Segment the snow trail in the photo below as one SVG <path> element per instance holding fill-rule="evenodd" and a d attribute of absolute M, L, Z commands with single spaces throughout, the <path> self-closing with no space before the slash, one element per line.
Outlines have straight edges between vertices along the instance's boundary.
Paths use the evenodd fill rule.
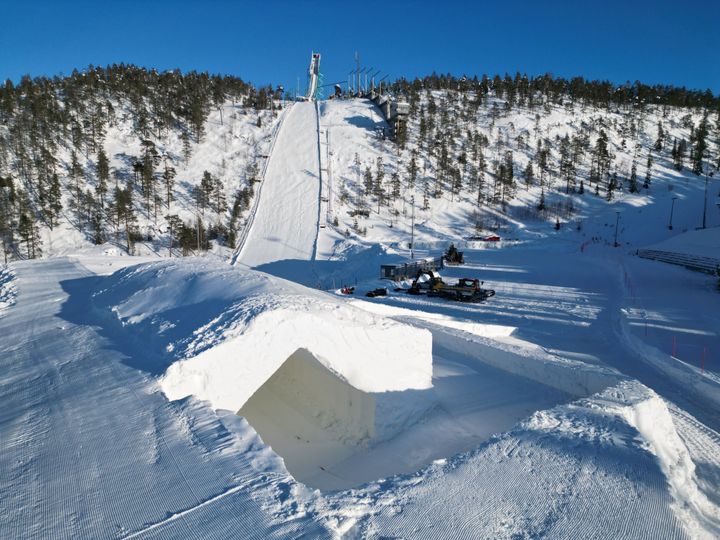
<path fill-rule="evenodd" d="M 267 264 L 285 260 L 309 261 L 314 258 L 318 226 L 320 187 L 320 168 L 318 150 L 318 133 L 317 112 L 314 102 L 295 103 L 284 121 L 271 155 L 262 190 L 262 194 L 246 241 L 237 259 L 240 263 L 255 268 Z"/>

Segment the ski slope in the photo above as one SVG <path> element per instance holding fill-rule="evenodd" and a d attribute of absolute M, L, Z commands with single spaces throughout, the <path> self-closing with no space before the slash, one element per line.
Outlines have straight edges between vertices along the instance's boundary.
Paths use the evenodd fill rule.
<path fill-rule="evenodd" d="M 238 262 L 253 268 L 280 261 L 295 260 L 308 261 L 315 257 L 320 199 L 320 171 L 318 141 L 318 123 L 315 103 L 303 102 L 294 104 L 284 121 L 271 155 L 262 188 L 262 194 L 252 221 L 252 227 L 237 258 Z"/>
<path fill-rule="evenodd" d="M 15 337 L 0 344 L 0 364 L 3 375 L 0 396 L 2 402 L 0 448 L 0 498 L 2 505 L 0 536 L 4 538 L 214 538 L 251 538 L 284 537 L 293 530 L 273 531 L 270 516 L 262 511 L 263 489 L 273 490 L 279 477 L 257 477 L 257 467 L 281 470 L 281 465 L 252 435 L 243 439 L 231 433 L 212 409 L 193 399 L 169 402 L 146 372 L 128 366 L 127 360 L 140 351 L 121 345 L 107 329 L 101 331 L 87 311 L 94 275 L 78 263 L 65 258 L 17 264 L 17 303 L 0 319 L 2 335 Z M 312 524 L 302 524 L 297 530 L 312 530 Z"/>

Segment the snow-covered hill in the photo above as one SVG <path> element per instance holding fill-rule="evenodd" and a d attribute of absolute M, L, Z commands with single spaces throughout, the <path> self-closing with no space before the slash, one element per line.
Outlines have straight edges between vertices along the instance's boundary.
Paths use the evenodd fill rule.
<path fill-rule="evenodd" d="M 179 112 L 178 125 L 151 139 L 179 170 L 172 207 L 190 231 L 195 210 L 204 223 L 228 224 L 205 257 L 165 258 L 171 232 L 136 200 L 138 230 L 154 235 L 129 258 L 122 237 L 94 248 L 86 235 L 71 231 L 73 212 L 44 234 L 44 261 L 12 261 L 0 270 L 0 335 L 12 337 L 0 343 L 0 537 L 201 538 L 446 538 L 716 538 L 720 533 L 720 306 L 716 276 L 634 256 L 639 247 L 712 254 L 720 217 L 715 210 L 716 180 L 708 180 L 707 228 L 699 231 L 705 197 L 705 178 L 672 164 L 672 142 L 694 140 L 705 110 L 662 106 L 601 105 L 540 94 L 521 104 L 494 90 L 483 96 L 454 88 L 410 93 L 412 114 L 406 139 L 398 144 L 382 138 L 386 123 L 370 100 L 347 99 L 295 104 L 276 115 L 216 99 L 188 161 L 181 157 L 183 128 L 197 128 Z M 445 281 L 477 277 L 497 294 L 478 304 L 407 294 L 408 283 L 378 280 L 380 264 L 439 254 L 453 240 L 465 253 L 466 264 L 440 270 Z M 117 122 L 105 137 L 113 169 L 132 175 L 122 156 L 144 153 L 127 105 L 116 105 Z M 242 207 L 234 210 L 197 195 L 206 169 L 222 185 L 212 193 L 241 194 Z M 233 218 L 241 245 L 231 266 L 228 242 Z M 717 140 L 709 136 L 705 165 L 718 159 Z M 647 153 L 653 153 L 649 186 L 642 187 Z M 468 239 L 491 232 L 501 235 L 499 243 Z M 640 186 L 630 190 L 633 159 Z M 184 251 L 192 255 L 195 238 L 184 238 Z M 368 299 L 363 293 L 379 288 L 386 294 Z M 72 162 L 69 143 L 57 151 Z M 118 181 L 142 194 L 122 173 Z M 655 149 L 662 121 L 662 149 Z M 251 176 L 263 180 L 248 191 Z M 93 157 L 82 168 L 93 171 Z"/>
<path fill-rule="evenodd" d="M 447 117 L 445 132 L 438 127 L 437 135 L 421 137 L 419 123 L 433 117 L 429 114 L 411 116 L 408 141 L 403 149 L 377 135 L 386 126 L 378 109 L 368 101 L 341 101 L 322 104 L 321 126 L 330 133 L 331 165 L 334 176 L 334 211 L 329 220 L 339 219 L 338 231 L 358 232 L 370 242 L 399 243 L 407 245 L 414 216 L 416 244 L 453 241 L 494 233 L 510 239 L 536 238 L 552 235 L 557 221 L 561 229 L 581 230 L 589 236 L 599 235 L 619 210 L 631 223 L 644 226 L 642 233 L 624 225 L 622 240 L 633 243 L 655 241 L 702 225 L 704 176 L 690 173 L 687 155 L 681 172 L 673 168 L 670 154 L 674 141 L 690 139 L 693 127 L 702 121 L 704 111 L 650 106 L 641 110 L 616 108 L 600 109 L 571 103 L 530 108 L 517 106 L 506 112 L 502 100 L 492 98 L 468 118 L 464 94 L 452 91 L 427 92 Z M 595 183 L 591 182 L 596 142 L 601 131 L 607 136 L 609 151 L 613 156 L 611 169 L 618 181 L 608 201 L 609 174 Z M 495 171 L 511 151 L 514 174 L 499 200 L 493 202 L 495 183 L 502 183 Z M 720 226 L 720 214 L 716 206 L 720 188 L 711 181 L 706 222 L 708 226 Z M 364 187 L 366 169 L 377 179 L 378 159 L 382 159 L 383 183 L 379 206 L 376 186 Z M 447 147 L 449 172 L 443 172 L 436 146 Z M 720 150 L 715 142 L 705 164 L 711 168 Z M 638 192 L 629 192 L 633 163 L 636 169 Z M 672 199 L 676 198 L 672 232 L 667 231 Z M 456 189 L 447 178 L 455 169 L 461 174 Z M 545 172 L 538 165 L 540 151 L 547 150 Z M 651 158 L 649 186 L 644 188 L 648 154 Z M 564 159 L 576 162 L 567 173 L 563 172 Z M 418 175 L 412 182 L 411 163 L 414 157 Z M 480 159 L 485 169 L 483 184 L 479 185 Z M 656 148 L 660 123 L 662 127 L 661 151 Z M 428 106 L 423 93 L 417 109 Z M 560 155 L 565 143 L 572 157 Z M 533 177 L 527 178 L 528 163 L 533 169 Z M 370 217 L 365 218 L 356 210 L 363 208 Z M 437 111 L 434 122 L 439 123 L 442 113 Z M 393 174 L 398 173 L 397 186 L 393 186 Z M 537 209 L 543 198 L 545 210 Z M 439 142 L 450 136 L 451 143 Z"/>
<path fill-rule="evenodd" d="M 131 254 L 170 253 L 171 244 L 176 255 L 200 252 L 215 246 L 233 246 L 252 202 L 255 185 L 265 165 L 284 102 L 269 89 L 257 89 L 236 78 L 173 71 L 160 74 L 132 66 L 124 65 L 90 69 L 63 79 L 25 79 L 16 88 L 10 83 L 0 90 L 0 238 L 5 256 L 15 259 L 58 256 L 98 243 L 108 243 Z"/>

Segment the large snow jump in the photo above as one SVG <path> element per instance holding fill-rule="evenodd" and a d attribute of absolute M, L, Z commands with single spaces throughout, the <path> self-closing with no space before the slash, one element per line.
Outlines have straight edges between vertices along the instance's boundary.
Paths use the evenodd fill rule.
<path fill-rule="evenodd" d="M 304 102 L 293 105 L 281 129 L 267 168 L 261 197 L 247 238 L 238 256 L 237 261 L 254 268 L 266 264 L 283 260 L 311 260 L 314 256 L 318 227 L 320 188 L 317 124 L 317 115 L 314 102 Z"/>

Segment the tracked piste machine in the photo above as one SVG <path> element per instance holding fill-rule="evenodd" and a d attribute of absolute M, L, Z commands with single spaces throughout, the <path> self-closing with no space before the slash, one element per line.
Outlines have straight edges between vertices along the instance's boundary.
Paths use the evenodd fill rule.
<path fill-rule="evenodd" d="M 407 293 L 416 295 L 425 294 L 429 297 L 438 297 L 455 301 L 477 303 L 481 302 L 495 295 L 495 291 L 491 289 L 486 289 L 482 288 L 483 282 L 473 278 L 460 278 L 456 283 L 452 284 L 445 283 L 441 277 L 428 270 L 420 270 Z"/>

